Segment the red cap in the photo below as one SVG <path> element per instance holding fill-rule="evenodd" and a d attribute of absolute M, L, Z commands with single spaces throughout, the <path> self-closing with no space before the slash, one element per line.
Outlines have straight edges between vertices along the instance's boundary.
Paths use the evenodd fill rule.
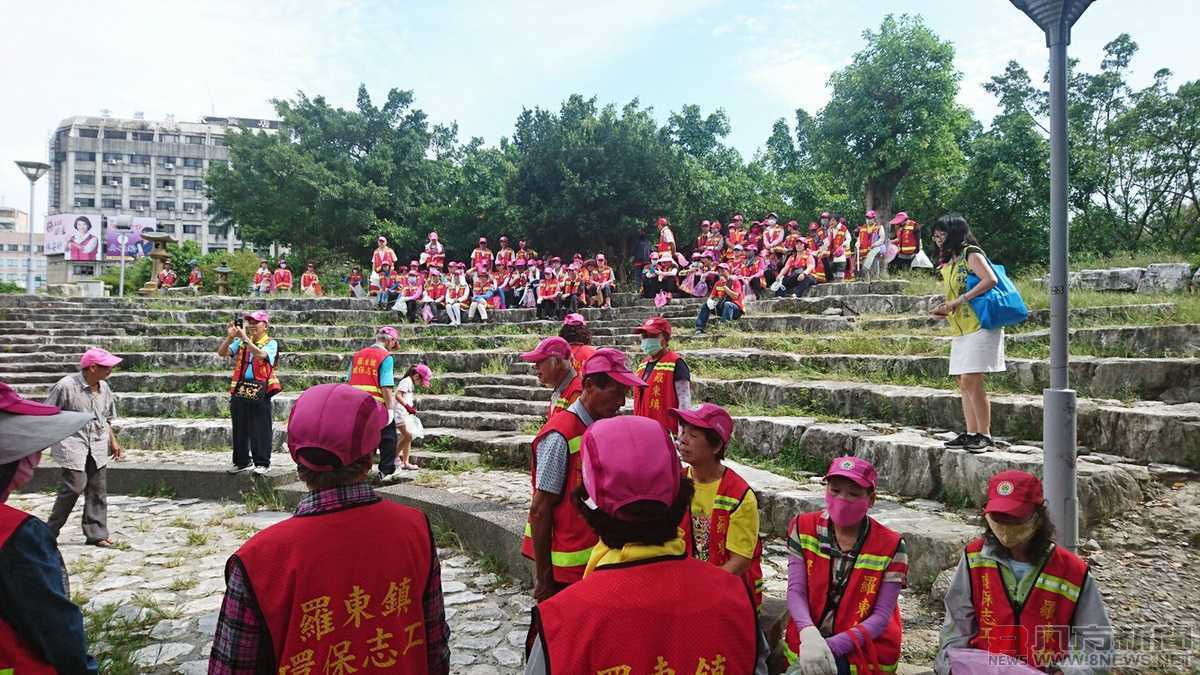
<path fill-rule="evenodd" d="M 706 402 L 693 410 L 686 410 L 672 407 L 669 412 L 670 416 L 693 426 L 712 430 L 718 433 L 723 444 L 728 442 L 733 430 L 734 423 L 728 412 L 720 406 L 715 404 Z"/>
<path fill-rule="evenodd" d="M 588 496 L 586 506 L 614 516 L 623 506 L 640 501 L 654 501 L 669 507 L 678 496 L 680 480 L 680 466 L 673 442 L 663 426 L 650 418 L 628 415 L 597 421 L 589 427 L 582 440 L 582 481 Z"/>
<path fill-rule="evenodd" d="M 287 432 L 287 441 L 290 453 L 297 463 L 317 472 L 327 472 L 371 455 L 378 446 L 382 430 L 388 419 L 387 410 L 368 393 L 343 383 L 329 383 L 315 386 L 307 390 L 296 400 L 289 417 Z M 324 464 L 316 462 L 313 453 L 302 452 L 307 449 L 321 449 L 331 454 L 338 460 L 338 464 Z"/>
<path fill-rule="evenodd" d="M 605 373 L 617 381 L 628 386 L 637 387 L 643 387 L 647 384 L 626 367 L 624 355 L 620 351 L 614 348 L 603 348 L 598 350 L 584 363 L 582 376 Z M 566 344 L 565 339 L 562 344 Z"/>
<path fill-rule="evenodd" d="M 984 512 L 1005 514 L 1020 519 L 1028 518 L 1044 500 L 1041 481 L 1036 477 L 1026 472 L 1017 470 L 1007 470 L 996 474 L 988 482 L 988 497 Z"/>
<path fill-rule="evenodd" d="M 659 217 L 656 222 L 656 225 L 667 225 L 668 223 L 667 219 L 663 217 Z"/>
<path fill-rule="evenodd" d="M 664 335 L 670 339 L 672 330 L 672 326 L 666 318 L 659 316 L 649 318 L 635 329 L 635 333 L 649 336 Z"/>
<path fill-rule="evenodd" d="M 868 461 L 862 458 L 851 456 L 844 456 L 833 459 L 825 477 L 827 479 L 836 476 L 844 477 L 854 482 L 862 487 L 874 489 L 877 484 L 877 472 L 873 465 Z"/>
<path fill-rule="evenodd" d="M 101 348 L 90 348 L 83 353 L 80 362 L 80 368 L 85 369 L 93 365 L 98 365 L 104 367 L 111 367 L 120 363 L 122 359 Z"/>
<path fill-rule="evenodd" d="M 542 340 L 533 351 L 521 354 L 522 361 L 538 363 L 548 358 L 555 357 L 566 359 L 571 359 L 571 353 L 570 347 L 566 340 L 557 336 L 552 336 Z"/>

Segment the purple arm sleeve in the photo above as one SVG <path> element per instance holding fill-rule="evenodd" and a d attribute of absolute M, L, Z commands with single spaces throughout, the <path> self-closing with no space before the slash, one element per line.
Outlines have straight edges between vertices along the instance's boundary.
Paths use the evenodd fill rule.
<path fill-rule="evenodd" d="M 796 626 L 798 631 L 814 624 L 809 608 L 807 596 L 807 573 L 805 561 L 801 556 L 789 554 L 787 604 L 789 613 Z"/>
<path fill-rule="evenodd" d="M 883 584 L 878 595 L 871 615 L 861 624 L 872 640 L 878 639 L 890 620 L 896 606 L 901 588 L 900 582 L 889 582 Z M 827 643 L 834 656 L 845 656 L 853 652 L 854 648 L 853 642 L 849 634 L 842 632 L 828 638 Z M 789 594 L 789 608 L 791 607 Z"/>

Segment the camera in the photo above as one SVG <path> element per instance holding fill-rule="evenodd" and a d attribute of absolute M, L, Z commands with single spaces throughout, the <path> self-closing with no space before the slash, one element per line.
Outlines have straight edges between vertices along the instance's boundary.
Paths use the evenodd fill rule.
<path fill-rule="evenodd" d="M 240 329 L 244 327 L 244 321 L 242 317 L 238 316 L 234 316 L 233 321 L 234 326 Z"/>

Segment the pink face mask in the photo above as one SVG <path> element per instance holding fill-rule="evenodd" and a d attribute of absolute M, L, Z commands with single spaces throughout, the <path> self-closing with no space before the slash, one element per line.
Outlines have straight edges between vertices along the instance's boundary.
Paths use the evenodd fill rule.
<path fill-rule="evenodd" d="M 15 473 L 12 478 L 9 484 L 0 495 L 0 502 L 6 501 L 12 492 L 22 487 L 32 479 L 35 469 L 40 463 L 42 452 L 37 452 L 20 460 Z"/>
<path fill-rule="evenodd" d="M 858 499 L 847 499 L 835 496 L 827 490 L 825 497 L 826 509 L 835 525 L 845 527 L 854 525 L 862 521 L 871 506 L 869 496 Z"/>

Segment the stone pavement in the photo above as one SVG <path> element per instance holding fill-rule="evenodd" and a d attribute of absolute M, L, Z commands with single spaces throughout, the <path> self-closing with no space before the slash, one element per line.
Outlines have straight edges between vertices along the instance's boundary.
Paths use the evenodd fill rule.
<path fill-rule="evenodd" d="M 118 548 L 104 549 L 84 545 L 78 526 L 80 514 L 78 507 L 58 542 L 70 575 L 72 597 L 83 607 L 89 632 L 89 650 L 101 660 L 103 673 L 122 664 L 128 671 L 153 675 L 176 673 L 199 675 L 205 672 L 224 591 L 224 565 L 229 555 L 254 532 L 289 516 L 286 512 L 247 512 L 243 505 L 188 499 L 181 500 L 115 495 L 109 495 L 109 527 Z M 521 672 L 522 651 L 532 604 L 529 591 L 490 571 L 483 562 L 455 548 L 441 547 L 443 592 L 451 630 L 452 672 L 477 675 Z M 15 494 L 8 503 L 44 519 L 50 513 L 52 494 Z"/>

